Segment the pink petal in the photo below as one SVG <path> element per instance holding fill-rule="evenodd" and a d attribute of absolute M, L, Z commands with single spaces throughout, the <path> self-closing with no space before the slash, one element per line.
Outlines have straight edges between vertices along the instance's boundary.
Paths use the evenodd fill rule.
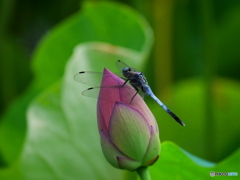
<path fill-rule="evenodd" d="M 103 115 L 104 110 L 101 110 L 103 109 L 99 106 L 97 106 L 97 115 L 98 123 L 99 131 L 105 130 L 103 131 L 107 132 L 108 130 L 107 129 Z"/>
<path fill-rule="evenodd" d="M 98 121 L 99 129 L 103 129 L 108 128 L 108 126 L 112 110 L 116 101 L 121 101 L 120 98 L 119 89 L 117 88 L 101 88 L 99 95 L 98 103 L 97 107 L 98 111 L 98 116 L 99 114 Z M 101 86 L 105 87 L 112 86 L 120 85 L 124 83 L 124 82 L 121 78 L 117 77 L 113 73 L 106 69 L 104 69 L 104 74 L 108 74 L 102 78 L 102 81 Z"/>

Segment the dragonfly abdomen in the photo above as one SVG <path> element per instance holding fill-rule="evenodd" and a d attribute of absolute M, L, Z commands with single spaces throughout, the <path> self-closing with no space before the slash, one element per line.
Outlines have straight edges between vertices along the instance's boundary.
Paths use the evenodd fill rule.
<path fill-rule="evenodd" d="M 172 111 L 165 106 L 153 93 L 148 96 L 152 97 L 166 112 L 173 118 L 173 119 L 183 126 L 185 126 L 185 124 L 181 121 L 179 117 L 175 115 Z"/>

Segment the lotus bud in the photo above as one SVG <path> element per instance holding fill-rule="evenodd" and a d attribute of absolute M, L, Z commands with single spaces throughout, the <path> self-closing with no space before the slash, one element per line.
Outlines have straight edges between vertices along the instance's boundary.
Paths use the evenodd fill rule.
<path fill-rule="evenodd" d="M 97 110 L 98 126 L 100 135 L 102 150 L 106 158 L 110 164 L 117 168 L 131 170 L 135 170 L 149 166 L 155 163 L 159 156 L 160 150 L 159 130 L 155 118 L 141 97 L 137 94 L 131 102 L 131 100 L 136 91 L 128 84 L 123 85 L 125 81 L 105 68 L 101 86 L 104 87 L 114 86 L 119 88 L 101 88 L 98 99 Z"/>

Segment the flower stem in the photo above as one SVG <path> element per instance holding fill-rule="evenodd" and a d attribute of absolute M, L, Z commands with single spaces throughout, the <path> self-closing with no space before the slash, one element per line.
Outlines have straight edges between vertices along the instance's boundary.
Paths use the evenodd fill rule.
<path fill-rule="evenodd" d="M 137 169 L 137 173 L 139 174 L 141 180 L 151 180 L 151 178 L 147 167 L 142 167 Z"/>
<path fill-rule="evenodd" d="M 204 138 L 205 142 L 205 153 L 205 157 L 207 157 L 213 161 L 216 159 L 216 154 L 214 149 L 216 140 L 214 142 L 215 134 L 216 120 L 214 112 L 214 105 L 215 101 L 214 96 L 215 98 L 214 89 L 214 83 L 216 74 L 217 58 L 216 54 L 217 50 L 216 49 L 217 45 L 215 33 L 215 28 L 214 15 L 212 14 L 213 10 L 212 3 L 207 0 L 201 0 L 203 1 L 199 1 L 199 6 L 201 14 L 202 20 L 201 24 L 202 30 L 201 29 L 203 40 L 203 50 L 204 56 L 201 58 L 205 59 L 204 64 L 204 89 L 205 101 L 204 105 L 205 111 L 205 120 L 204 125 L 205 127 L 203 128 L 205 137 L 207 138 Z"/>

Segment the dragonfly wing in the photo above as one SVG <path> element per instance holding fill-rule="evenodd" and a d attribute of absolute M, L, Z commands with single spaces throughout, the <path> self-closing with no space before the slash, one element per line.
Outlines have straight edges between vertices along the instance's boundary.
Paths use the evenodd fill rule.
<path fill-rule="evenodd" d="M 74 75 L 74 80 L 76 80 L 76 81 L 87 85 L 94 86 L 100 86 L 102 78 L 102 77 L 107 75 L 107 74 L 100 72 L 86 71 L 82 71 Z"/>
<path fill-rule="evenodd" d="M 127 67 L 129 67 L 131 66 L 129 66 L 120 60 L 117 60 L 116 65 L 116 66 L 121 73 L 123 69 Z M 131 67 L 131 69 L 133 70 L 131 71 L 136 71 L 136 70 Z"/>
<path fill-rule="evenodd" d="M 100 90 L 104 88 L 105 89 L 110 90 L 108 91 L 113 91 L 115 87 L 116 88 L 122 88 L 119 86 L 120 87 L 114 86 L 100 86 L 102 87 L 98 86 L 100 87 L 92 87 L 87 89 L 82 92 L 82 95 L 89 97 L 98 98 Z M 103 97 L 107 99 L 109 98 L 107 97 Z"/>
<path fill-rule="evenodd" d="M 126 87 L 118 86 L 101 86 L 97 87 L 92 87 L 87 89 L 82 92 L 82 95 L 89 97 L 98 98 L 100 90 L 104 88 L 104 89 L 109 91 L 110 92 L 117 88 L 124 88 Z M 105 99 L 109 99 L 109 97 L 102 97 Z"/>
<path fill-rule="evenodd" d="M 114 98 L 115 100 L 117 95 L 121 100 L 122 102 L 129 103 L 137 103 L 139 99 L 136 96 L 133 100 L 132 98 L 136 93 L 136 91 L 129 85 L 122 86 L 120 85 L 118 86 L 109 86 L 93 87 L 89 88 L 82 92 L 82 95 L 89 97 L 98 98 L 103 99 L 109 101 L 114 101 Z M 105 93 L 109 94 L 106 96 L 99 97 L 99 94 L 101 90 L 102 89 L 104 88 Z M 124 94 L 122 93 L 120 92 L 124 92 Z M 120 95 L 121 97 L 118 96 Z"/>
<path fill-rule="evenodd" d="M 98 96 L 100 91 L 100 87 L 93 87 L 89 88 L 83 91 L 82 94 L 83 95 L 89 97 L 98 98 Z"/>

